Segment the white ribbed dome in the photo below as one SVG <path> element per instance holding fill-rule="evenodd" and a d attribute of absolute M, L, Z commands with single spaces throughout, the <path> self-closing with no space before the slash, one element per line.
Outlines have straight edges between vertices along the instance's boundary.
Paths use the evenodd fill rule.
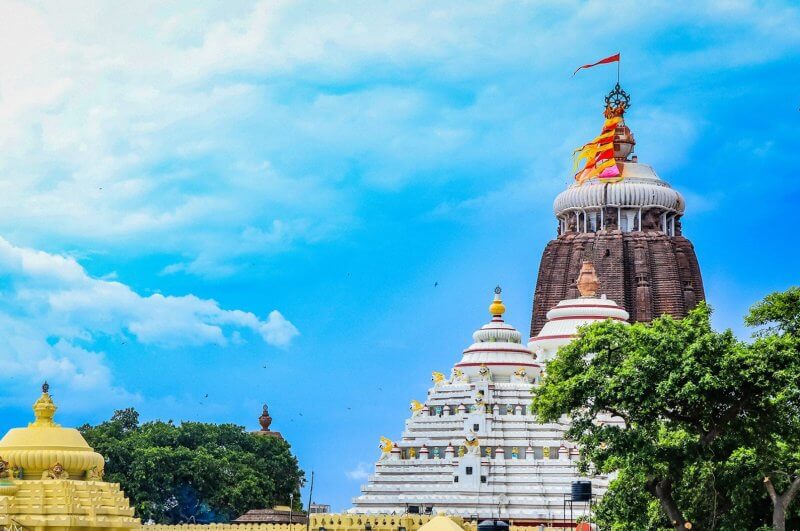
<path fill-rule="evenodd" d="M 502 319 L 502 315 L 505 309 L 500 298 L 499 287 L 490 311 L 492 315 L 492 320 L 473 333 L 474 343 L 464 350 L 461 361 L 454 366 L 469 378 L 478 377 L 480 369 L 484 366 L 490 370 L 493 377 L 504 379 L 510 378 L 518 369 L 524 369 L 532 376 L 538 373 L 539 364 L 535 362 L 535 358 L 532 352 L 521 341 L 522 337 L 519 331 Z"/>
<path fill-rule="evenodd" d="M 600 297 L 585 297 L 563 300 L 547 313 L 547 322 L 537 336 L 530 339 L 528 345 L 541 361 L 547 361 L 554 356 L 558 348 L 570 342 L 576 337 L 578 328 L 585 325 L 608 319 L 625 322 L 629 319 L 629 314 L 615 302 L 602 296 Z"/>
<path fill-rule="evenodd" d="M 606 183 L 593 179 L 581 185 L 575 183 L 556 197 L 553 208 L 556 215 L 560 216 L 566 211 L 574 209 L 598 209 L 606 206 L 636 208 L 647 208 L 656 207 L 683 214 L 685 206 L 684 200 L 680 193 L 673 189 L 665 182 L 661 180 L 649 165 L 630 162 L 623 162 L 623 180 L 615 183 Z"/>
<path fill-rule="evenodd" d="M 482 327 L 473 333 L 473 339 L 475 343 L 494 342 L 502 342 L 521 343 L 521 333 L 516 330 L 513 326 L 501 320 L 493 320 Z"/>

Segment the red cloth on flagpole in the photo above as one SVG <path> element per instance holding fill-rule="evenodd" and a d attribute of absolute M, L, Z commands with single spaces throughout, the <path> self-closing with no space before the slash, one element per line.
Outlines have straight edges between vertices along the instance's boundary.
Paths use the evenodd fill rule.
<path fill-rule="evenodd" d="M 594 63 L 581 66 L 573 72 L 573 77 L 580 69 L 590 68 L 602 64 L 606 64 L 614 62 L 618 62 L 620 59 L 620 52 L 613 55 L 602 59 Z"/>

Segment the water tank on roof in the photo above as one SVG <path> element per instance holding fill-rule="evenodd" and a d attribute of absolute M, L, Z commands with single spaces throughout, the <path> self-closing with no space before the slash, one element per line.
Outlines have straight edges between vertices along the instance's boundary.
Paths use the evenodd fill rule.
<path fill-rule="evenodd" d="M 479 522 L 478 527 L 478 531 L 509 531 L 509 527 L 508 523 L 501 520 L 496 520 L 486 520 Z"/>
<path fill-rule="evenodd" d="M 587 502 L 591 501 L 592 495 L 592 486 L 590 481 L 580 480 L 576 481 L 573 481 L 571 485 L 571 500 L 574 502 Z"/>

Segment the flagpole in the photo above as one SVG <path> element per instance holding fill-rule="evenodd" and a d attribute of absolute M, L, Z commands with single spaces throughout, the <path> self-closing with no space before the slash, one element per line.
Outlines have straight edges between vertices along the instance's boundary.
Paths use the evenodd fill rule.
<path fill-rule="evenodd" d="M 621 54 L 620 57 L 617 62 L 618 69 L 617 84 L 619 84 L 620 80 L 620 72 Z"/>

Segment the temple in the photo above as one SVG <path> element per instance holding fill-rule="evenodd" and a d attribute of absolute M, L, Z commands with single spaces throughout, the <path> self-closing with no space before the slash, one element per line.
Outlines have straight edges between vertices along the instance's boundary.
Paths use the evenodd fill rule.
<path fill-rule="evenodd" d="M 584 505 L 567 517 L 567 501 L 590 500 L 604 493 L 609 483 L 605 476 L 581 477 L 576 466 L 580 451 L 564 437 L 570 420 L 547 424 L 539 423 L 529 409 L 532 387 L 538 385 L 546 364 L 562 346 L 576 338 L 580 326 L 608 319 L 625 323 L 647 321 L 664 314 L 682 317 L 705 297 L 699 267 L 692 244 L 680 232 L 685 203 L 683 197 L 634 156 L 635 138 L 623 119 L 631 100 L 618 84 L 605 99 L 604 123 L 600 135 L 577 150 L 577 162 L 586 161 L 572 185 L 556 197 L 554 205 L 558 236 L 544 249 L 535 290 L 530 339 L 523 345 L 520 333 L 502 319 L 505 309 L 498 290 L 490 309 L 491 321 L 473 334 L 473 341 L 453 367 L 449 378 L 433 372 L 434 384 L 423 402 L 411 401 L 411 415 L 399 440 L 382 439 L 382 454 L 360 496 L 354 499 L 353 513 L 441 513 L 470 519 L 503 518 L 518 524 L 573 524 L 589 507 Z M 619 421 L 609 416 L 604 422 Z"/>
<path fill-rule="evenodd" d="M 411 401 L 411 415 L 399 440 L 382 439 L 382 454 L 368 483 L 354 502 L 353 512 L 370 514 L 433 513 L 453 515 L 469 519 L 502 518 L 529 524 L 551 523 L 564 519 L 564 501 L 577 481 L 591 481 L 593 495 L 602 494 L 608 486 L 606 477 L 581 478 L 576 466 L 580 451 L 564 438 L 567 423 L 540 424 L 530 410 L 531 389 L 540 379 L 543 361 L 553 354 L 559 345 L 575 336 L 578 327 L 590 322 L 609 318 L 627 321 L 628 313 L 611 301 L 596 295 L 597 280 L 591 265 L 586 263 L 584 278 L 580 283 L 584 295 L 553 310 L 554 337 L 533 338 L 531 345 L 523 345 L 521 333 L 502 319 L 505 311 L 499 287 L 489 310 L 492 319 L 473 334 L 473 341 L 453 367 L 449 378 L 439 372 L 433 372 L 433 383 L 424 402 Z M 532 345 L 543 354 L 539 357 L 530 349 Z M 589 507 L 585 505 L 575 511 L 576 516 Z M 587 314 L 585 306 L 592 307 L 592 315 Z"/>
<path fill-rule="evenodd" d="M 683 197 L 658 176 L 651 166 L 641 163 L 633 152 L 636 140 L 624 120 L 624 113 L 630 105 L 630 98 L 618 85 L 605 99 L 607 122 L 614 121 L 609 132 L 609 145 L 613 144 L 613 178 L 604 178 L 602 173 L 585 173 L 555 198 L 554 211 L 557 221 L 557 238 L 549 242 L 543 252 L 535 289 L 530 333 L 532 337 L 537 335 L 545 324 L 547 312 L 562 300 L 575 298 L 578 292 L 575 282 L 584 261 L 592 261 L 602 281 L 601 290 L 629 312 L 631 322 L 640 321 L 647 322 L 663 314 L 684 317 L 705 295 L 699 266 L 692 243 L 682 235 L 681 220 L 685 206 Z"/>
<path fill-rule="evenodd" d="M 26 529 L 62 531 L 66 529 L 108 531 L 121 531 L 139 527 L 140 523 L 119 485 L 102 481 L 105 459 L 90 447 L 77 429 L 61 427 L 52 420 L 57 409 L 49 393 L 49 386 L 45 383 L 42 394 L 33 406 L 35 419 L 28 427 L 11 429 L 0 441 L 0 525 L 8 529 Z"/>

